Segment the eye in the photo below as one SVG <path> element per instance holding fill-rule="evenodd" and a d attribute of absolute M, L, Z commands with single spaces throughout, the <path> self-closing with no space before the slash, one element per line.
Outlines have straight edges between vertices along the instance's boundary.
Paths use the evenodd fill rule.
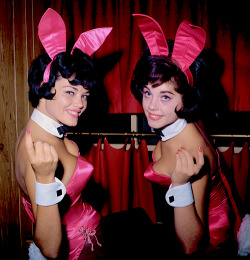
<path fill-rule="evenodd" d="M 74 95 L 74 92 L 72 91 L 66 91 L 66 93 L 70 95 Z"/>
<path fill-rule="evenodd" d="M 166 95 L 165 95 L 161 97 L 163 101 L 165 101 L 169 99 L 170 99 L 170 97 Z"/>
<path fill-rule="evenodd" d="M 86 100 L 89 98 L 89 94 L 84 94 L 86 95 L 82 95 L 82 98 Z"/>
<path fill-rule="evenodd" d="M 143 93 L 143 95 L 147 97 L 151 96 L 151 94 L 148 90 L 144 90 Z"/>

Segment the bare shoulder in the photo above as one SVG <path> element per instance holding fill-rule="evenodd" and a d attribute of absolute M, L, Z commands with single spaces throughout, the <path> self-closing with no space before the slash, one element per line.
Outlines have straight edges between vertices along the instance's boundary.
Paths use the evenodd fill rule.
<path fill-rule="evenodd" d="M 201 133 L 198 129 L 195 124 L 191 123 L 188 123 L 186 127 L 184 131 L 183 131 L 187 138 L 185 138 L 188 145 L 189 144 L 193 144 L 194 146 L 201 145 L 205 142 L 203 137 Z"/>
<path fill-rule="evenodd" d="M 24 165 L 23 163 L 25 158 L 27 158 L 26 148 L 25 139 L 25 130 L 23 129 L 17 140 L 15 148 L 15 161 L 17 168 L 16 166 L 16 170 L 19 174 L 20 172 L 20 167 Z"/>
<path fill-rule="evenodd" d="M 192 124 L 189 130 L 190 133 L 193 133 L 189 134 L 189 138 L 187 138 L 188 142 L 187 143 L 187 148 L 190 152 L 194 154 L 195 158 L 197 155 L 197 151 L 198 147 L 202 148 L 205 159 L 205 163 L 203 169 L 201 170 L 206 171 L 210 174 L 211 173 L 216 170 L 217 166 L 217 160 L 211 144 L 210 144 L 205 132 L 203 133 L 195 126 L 197 125 Z"/>
<path fill-rule="evenodd" d="M 25 135 L 25 129 L 23 129 L 18 138 L 16 143 L 15 152 L 15 172 L 17 181 L 20 187 L 24 193 L 27 193 L 26 189 L 25 180 L 28 169 L 29 168 L 31 167 L 29 162 L 26 150 Z"/>

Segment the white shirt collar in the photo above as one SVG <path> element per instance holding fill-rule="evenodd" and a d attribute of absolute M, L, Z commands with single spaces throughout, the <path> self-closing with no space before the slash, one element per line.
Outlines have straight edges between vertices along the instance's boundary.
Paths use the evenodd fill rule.
<path fill-rule="evenodd" d="M 49 133 L 59 138 L 61 138 L 65 135 L 59 133 L 57 129 L 57 128 L 62 126 L 57 122 L 44 114 L 35 108 L 31 116 L 31 119 L 36 123 L 42 128 Z"/>
<path fill-rule="evenodd" d="M 161 134 L 161 139 L 162 141 L 166 141 L 177 135 L 184 129 L 187 124 L 187 121 L 184 119 L 177 119 L 175 122 L 167 126 L 163 129 L 161 130 L 162 136 Z"/>

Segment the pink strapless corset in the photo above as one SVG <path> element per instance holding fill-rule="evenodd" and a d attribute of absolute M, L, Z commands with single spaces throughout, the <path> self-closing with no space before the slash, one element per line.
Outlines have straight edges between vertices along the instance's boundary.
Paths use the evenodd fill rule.
<path fill-rule="evenodd" d="M 155 172 L 153 168 L 153 163 L 150 163 L 150 164 L 146 170 L 144 174 L 144 177 L 148 180 L 150 181 L 158 184 L 165 187 L 169 187 L 171 183 L 171 178 L 165 175 L 161 174 Z"/>
<path fill-rule="evenodd" d="M 94 250 L 92 240 L 91 242 L 91 237 L 95 237 L 97 244 L 101 246 L 98 242 L 97 238 L 95 235 L 96 231 L 95 230 L 100 222 L 101 217 L 99 213 L 95 210 L 87 203 L 83 203 L 81 195 L 83 190 L 90 178 L 93 173 L 93 167 L 86 159 L 79 155 L 77 161 L 75 171 L 72 178 L 66 188 L 67 194 L 70 198 L 72 202 L 66 214 L 64 215 L 62 223 L 66 226 L 67 235 L 69 244 L 69 260 L 77 260 L 85 244 L 86 240 L 91 244 L 93 250 Z M 34 222 L 34 218 L 31 205 L 27 200 L 23 198 L 23 203 L 26 211 L 33 222 Z"/>
<path fill-rule="evenodd" d="M 238 210 L 232 195 L 230 187 L 224 175 L 219 168 L 217 175 L 213 176 L 211 181 L 212 185 L 210 194 L 208 218 L 209 225 L 210 243 L 214 248 L 219 248 L 222 243 L 228 240 L 230 235 L 234 229 L 234 223 L 232 223 L 231 216 L 234 211 L 236 218 L 236 225 L 239 225 L 240 218 Z M 162 174 L 156 173 L 153 168 L 151 163 L 148 167 L 143 176 L 150 181 L 166 187 L 168 187 L 171 183 L 171 178 Z"/>

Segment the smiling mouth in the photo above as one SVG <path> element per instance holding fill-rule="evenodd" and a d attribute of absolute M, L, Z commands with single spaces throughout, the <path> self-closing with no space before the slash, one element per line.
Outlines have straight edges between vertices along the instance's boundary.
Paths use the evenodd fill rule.
<path fill-rule="evenodd" d="M 67 111 L 71 116 L 75 117 L 75 118 L 79 116 L 79 112 L 74 111 L 70 110 L 67 110 Z"/>
<path fill-rule="evenodd" d="M 148 113 L 148 117 L 152 120 L 155 121 L 159 120 L 164 116 L 160 115 L 157 115 L 150 113 Z"/>

